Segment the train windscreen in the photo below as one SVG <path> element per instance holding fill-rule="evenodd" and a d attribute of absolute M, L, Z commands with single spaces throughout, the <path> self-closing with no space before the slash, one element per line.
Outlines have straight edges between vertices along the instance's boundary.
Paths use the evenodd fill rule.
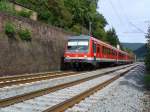
<path fill-rule="evenodd" d="M 88 52 L 89 45 L 89 41 L 87 40 L 70 40 L 68 41 L 68 45 L 67 49 L 68 51 L 79 52 Z"/>

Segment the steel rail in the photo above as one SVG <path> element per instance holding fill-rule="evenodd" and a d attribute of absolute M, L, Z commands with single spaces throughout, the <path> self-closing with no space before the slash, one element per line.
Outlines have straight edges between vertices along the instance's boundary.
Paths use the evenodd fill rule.
<path fill-rule="evenodd" d="M 52 92 L 54 92 L 58 90 L 63 89 L 67 87 L 70 87 L 81 83 L 87 81 L 92 80 L 92 79 L 100 77 L 109 73 L 115 72 L 115 71 L 119 70 L 132 66 L 132 65 L 128 66 L 125 67 L 121 68 L 120 68 L 113 70 L 103 73 L 93 76 L 88 77 L 86 78 L 71 82 L 67 83 L 66 83 L 52 87 L 42 89 L 28 93 L 27 93 L 20 95 L 14 96 L 9 98 L 3 99 L 0 100 L 0 107 L 4 107 L 17 103 L 27 100 L 32 99 L 32 98 L 40 96 L 51 93 Z"/>
<path fill-rule="evenodd" d="M 35 75 L 31 75 L 19 77 L 16 77 L 16 80 L 15 77 L 11 77 L 9 81 L 9 78 L 5 78 L 3 79 L 6 81 L 2 81 L 0 78 L 0 88 L 8 86 L 16 85 L 21 84 L 29 83 L 38 81 L 51 79 L 55 78 L 62 77 L 70 75 L 77 74 L 77 72 L 63 72 L 65 73 L 61 72 L 56 72 L 52 73 L 46 74 Z M 7 81 L 5 80 L 7 79 Z"/>
<path fill-rule="evenodd" d="M 56 71 L 54 72 L 49 72 L 37 73 L 27 74 L 17 75 L 11 76 L 7 76 L 3 77 L 5 76 L 1 77 L 0 76 L 0 81 L 7 81 L 19 79 L 25 78 L 32 77 L 40 76 L 46 74 L 59 73 L 61 73 L 61 71 Z"/>

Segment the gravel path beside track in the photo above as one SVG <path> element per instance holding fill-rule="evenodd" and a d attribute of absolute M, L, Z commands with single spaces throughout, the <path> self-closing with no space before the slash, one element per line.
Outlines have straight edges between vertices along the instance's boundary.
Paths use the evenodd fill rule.
<path fill-rule="evenodd" d="M 77 104 L 73 107 L 65 111 L 68 112 L 142 112 L 144 107 L 142 99 L 143 95 L 144 97 L 143 80 L 142 82 L 144 75 L 144 67 L 145 66 L 141 65 L 136 68 L 132 70 L 123 77 L 122 77 L 106 87 L 103 90 L 99 91 L 91 96 L 82 101 L 78 104 Z"/>

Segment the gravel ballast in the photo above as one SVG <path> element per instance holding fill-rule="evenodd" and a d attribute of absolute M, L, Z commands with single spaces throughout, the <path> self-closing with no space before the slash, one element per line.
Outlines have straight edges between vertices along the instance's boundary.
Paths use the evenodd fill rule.
<path fill-rule="evenodd" d="M 106 87 L 99 91 L 82 101 L 78 104 L 77 104 L 73 107 L 65 111 L 68 112 L 143 112 L 144 108 L 143 100 L 144 92 L 143 86 L 144 86 L 143 82 L 144 72 L 144 65 L 139 65 L 139 66 L 132 70 L 124 76 L 120 78 Z"/>

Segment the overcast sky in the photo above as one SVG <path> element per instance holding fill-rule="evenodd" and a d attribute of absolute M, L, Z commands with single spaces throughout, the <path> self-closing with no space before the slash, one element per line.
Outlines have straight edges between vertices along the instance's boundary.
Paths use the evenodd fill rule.
<path fill-rule="evenodd" d="M 114 27 L 121 42 L 138 43 L 145 43 L 146 41 L 144 32 L 145 33 L 147 33 L 148 23 L 150 26 L 150 0 L 99 0 L 98 11 L 103 14 L 107 21 L 108 23 L 110 25 L 105 28 L 108 29 L 111 27 Z"/>

